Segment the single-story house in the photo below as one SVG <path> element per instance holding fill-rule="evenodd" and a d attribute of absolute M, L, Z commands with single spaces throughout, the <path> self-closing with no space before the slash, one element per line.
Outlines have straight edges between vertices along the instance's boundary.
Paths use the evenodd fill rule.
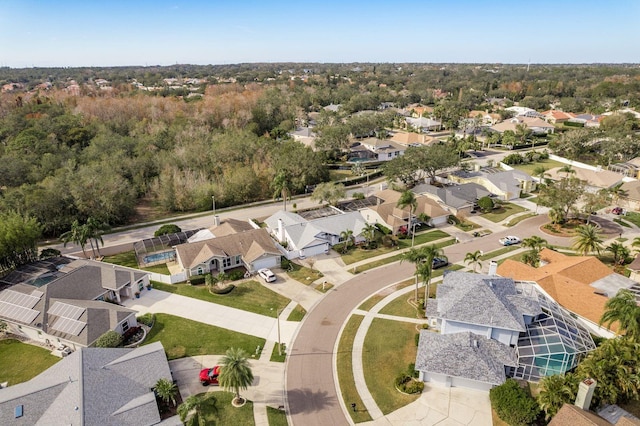
<path fill-rule="evenodd" d="M 558 124 L 563 123 L 570 120 L 570 119 L 575 118 L 575 114 L 571 113 L 567 113 L 559 110 L 548 110 L 541 113 L 543 119 L 548 122 L 554 124 Z"/>
<path fill-rule="evenodd" d="M 616 295 L 620 289 L 630 289 L 637 292 L 640 290 L 640 285 L 632 280 L 614 272 L 594 256 L 570 256 L 548 249 L 543 249 L 540 253 L 541 265 L 536 268 L 523 263 L 508 259 L 498 266 L 497 273 L 501 276 L 534 282 L 555 301 L 563 307 L 580 317 L 581 321 L 595 333 L 610 336 L 605 327 L 598 324 L 605 310 L 605 305 L 608 299 Z M 618 326 L 614 323 L 611 329 L 616 332 Z"/>
<path fill-rule="evenodd" d="M 311 220 L 306 219 L 295 213 L 284 211 L 279 211 L 265 220 L 268 230 L 275 239 L 279 241 L 282 253 L 290 259 L 302 256 L 306 257 L 326 253 L 335 245 L 344 241 L 343 232 L 351 231 L 357 243 L 364 240 L 360 235 L 366 226 L 366 222 L 358 210 L 345 213 L 335 208 L 336 214 Z"/>
<path fill-rule="evenodd" d="M 359 155 L 357 157 L 368 159 L 374 161 L 389 161 L 404 154 L 406 147 L 390 140 L 384 140 L 373 137 L 363 139 L 359 142 L 360 144 L 353 147 L 351 152 L 366 150 L 373 154 Z"/>
<path fill-rule="evenodd" d="M 439 121 L 434 119 L 423 117 L 416 118 L 410 117 L 406 117 L 406 122 L 407 126 L 411 126 L 424 132 L 432 131 L 440 129 L 443 124 Z"/>
<path fill-rule="evenodd" d="M 488 196 L 494 195 L 482 186 L 476 183 L 466 183 L 461 185 L 443 186 L 443 187 L 427 184 L 420 184 L 411 189 L 414 193 L 423 195 L 434 200 L 451 213 L 449 214 L 457 215 L 460 213 L 468 214 L 476 207 L 478 199 Z"/>
<path fill-rule="evenodd" d="M 540 118 L 524 116 L 517 116 L 491 126 L 490 129 L 501 134 L 507 131 L 511 131 L 515 133 L 518 125 L 524 125 L 535 134 L 545 134 L 554 133 L 555 127 Z"/>
<path fill-rule="evenodd" d="M 623 163 L 617 163 L 609 165 L 608 168 L 610 170 L 621 174 L 627 177 L 631 178 L 636 179 L 640 178 L 640 157 L 636 157 Z"/>
<path fill-rule="evenodd" d="M 295 140 L 302 143 L 307 146 L 314 148 L 315 146 L 315 140 L 317 136 L 312 127 L 298 127 L 293 131 L 288 134 Z"/>
<path fill-rule="evenodd" d="M 436 139 L 430 136 L 420 133 L 400 131 L 395 131 L 389 139 L 393 142 L 398 143 L 405 146 L 415 146 L 428 145 Z"/>
<path fill-rule="evenodd" d="M 161 418 L 153 389 L 159 379 L 173 380 L 162 343 L 157 342 L 134 349 L 116 348 L 80 348 L 29 381 L 0 389 L 0 424 L 7 426 L 16 425 L 95 425 L 142 426 L 160 424 Z"/>
<path fill-rule="evenodd" d="M 511 112 L 517 117 L 540 117 L 541 115 L 540 113 L 533 109 L 527 107 L 517 106 L 513 106 L 505 108 L 506 111 L 510 111 Z"/>
<path fill-rule="evenodd" d="M 492 125 L 497 123 L 501 118 L 500 114 L 494 113 L 490 113 L 487 111 L 471 110 L 467 117 L 470 119 L 479 119 L 481 125 Z"/>
<path fill-rule="evenodd" d="M 621 195 L 619 203 L 625 206 L 629 210 L 640 210 L 640 181 L 636 180 L 622 183 L 621 190 L 624 191 L 624 195 Z"/>
<path fill-rule="evenodd" d="M 221 221 L 219 216 L 214 216 L 214 225 L 207 229 L 201 229 L 188 238 L 187 242 L 191 243 L 235 234 L 258 228 L 256 226 L 252 226 L 249 221 L 239 220 L 231 218 L 226 218 Z"/>
<path fill-rule="evenodd" d="M 105 332 L 112 330 L 122 334 L 128 329 L 137 325 L 135 311 L 108 301 L 120 303 L 123 299 L 135 297 L 136 292 L 142 292 L 149 283 L 149 274 L 134 269 L 90 260 L 69 260 L 67 264 L 61 263 L 59 269 L 31 280 L 13 285 L 0 292 L 0 319 L 6 321 L 13 333 L 53 346 L 65 345 L 73 349 L 90 346 Z"/>
<path fill-rule="evenodd" d="M 281 255 L 269 233 L 264 229 L 252 229 L 246 231 L 211 239 L 189 243 L 182 244 L 175 246 L 176 260 L 180 266 L 186 273 L 187 277 L 209 273 L 221 273 L 234 268 L 243 267 L 251 273 L 263 268 L 279 267 Z"/>
<path fill-rule="evenodd" d="M 447 386 L 461 386 L 487 390 L 502 383 L 509 377 L 536 381 L 546 376 L 562 373 L 573 369 L 584 355 L 596 347 L 587 329 L 576 322 L 568 311 L 564 310 L 530 283 L 519 283 L 494 275 L 485 275 L 454 271 L 445 273 L 443 282 L 436 289 L 436 299 L 428 299 L 426 313 L 430 326 L 441 333 L 431 338 L 432 332 L 421 332 L 416 367 L 424 380 L 433 380 Z M 435 358 L 437 353 L 450 363 L 446 367 Z M 472 367 L 477 364 L 478 371 Z"/>
<path fill-rule="evenodd" d="M 568 172 L 562 171 L 560 167 L 556 167 L 547 171 L 548 178 L 552 180 L 560 180 L 567 177 L 574 177 L 586 182 L 587 187 L 587 191 L 597 191 L 601 189 L 609 189 L 619 184 L 623 183 L 624 175 L 609 170 L 601 169 L 593 170 L 584 168 L 572 167 L 572 172 Z"/>
<path fill-rule="evenodd" d="M 591 127 L 596 128 L 600 127 L 600 122 L 604 116 L 600 115 L 586 114 L 577 114 L 572 118 L 567 121 L 577 123 L 581 123 L 587 128 Z"/>
<path fill-rule="evenodd" d="M 535 189 L 535 183 L 531 176 L 519 170 L 513 170 L 503 171 L 491 168 L 474 171 L 467 171 L 461 170 L 451 173 L 448 177 L 449 180 L 459 184 L 470 183 L 476 183 L 482 186 L 502 200 L 507 201 L 520 198 L 521 193 L 528 193 Z"/>
<path fill-rule="evenodd" d="M 401 209 L 396 205 L 402 193 L 391 189 L 382 190 L 372 195 L 377 198 L 377 204 L 364 207 L 359 211 L 367 222 L 371 224 L 378 223 L 392 230 L 393 234 L 397 233 L 403 228 L 409 230 L 409 207 Z M 428 215 L 429 219 L 426 224 L 433 227 L 446 225 L 450 213 L 439 205 L 437 202 L 425 196 L 416 196 L 417 207 L 412 217 L 415 223 L 418 216 L 422 214 Z"/>

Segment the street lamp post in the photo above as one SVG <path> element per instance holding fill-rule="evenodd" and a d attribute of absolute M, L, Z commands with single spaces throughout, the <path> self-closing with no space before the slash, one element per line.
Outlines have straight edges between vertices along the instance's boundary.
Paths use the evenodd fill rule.
<path fill-rule="evenodd" d="M 413 223 L 412 230 L 412 243 L 411 245 L 412 249 L 414 247 L 415 235 L 415 228 L 417 224 L 417 222 L 415 223 Z"/>
<path fill-rule="evenodd" d="M 282 356 L 281 337 L 280 334 L 280 324 L 279 319 L 280 311 L 278 308 L 277 313 L 277 326 L 278 346 L 278 350 L 279 356 Z"/>
<path fill-rule="evenodd" d="M 213 215 L 215 215 L 216 208 L 215 201 L 215 196 L 212 195 L 213 212 Z"/>

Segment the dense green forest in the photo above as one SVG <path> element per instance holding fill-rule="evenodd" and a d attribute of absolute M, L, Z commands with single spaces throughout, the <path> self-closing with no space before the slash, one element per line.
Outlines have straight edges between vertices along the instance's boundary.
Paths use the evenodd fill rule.
<path fill-rule="evenodd" d="M 417 102 L 435 107 L 434 114 L 453 130 L 470 110 L 496 110 L 489 98 L 503 98 L 508 105 L 515 103 L 541 110 L 552 104 L 569 111 L 599 113 L 620 107 L 640 105 L 640 69 L 636 66 L 527 66 L 426 64 L 240 64 L 236 65 L 149 67 L 0 69 L 0 85 L 20 84 L 0 95 L 0 212 L 15 211 L 38 219 L 46 236 L 57 236 L 70 229 L 74 219 L 84 223 L 89 217 L 113 226 L 137 220 L 136 208 L 147 204 L 167 213 L 205 210 L 211 207 L 211 195 L 220 207 L 275 197 L 285 187 L 291 193 L 304 192 L 306 186 L 328 180 L 327 162 L 338 161 L 351 136 L 373 134 L 394 125 L 396 118 L 392 112 L 373 115 L 350 115 L 359 111 L 376 110 L 383 101 L 402 107 Z M 319 136 L 317 152 L 288 138 L 287 132 L 308 122 L 310 112 L 318 112 L 317 125 Z M 190 87 L 168 88 L 165 79 L 200 79 Z M 338 113 L 327 112 L 321 108 L 332 103 L 343 105 Z M 572 142 L 584 148 L 584 139 L 600 137 L 591 133 Z M 102 90 L 94 81 L 107 79 L 110 90 Z M 80 87 L 79 93 L 71 93 L 67 88 L 73 83 Z M 141 90 L 131 83 L 135 82 L 158 90 Z M 634 138 L 628 154 L 635 155 L 637 146 Z M 633 122 L 621 140 L 638 127 Z"/>

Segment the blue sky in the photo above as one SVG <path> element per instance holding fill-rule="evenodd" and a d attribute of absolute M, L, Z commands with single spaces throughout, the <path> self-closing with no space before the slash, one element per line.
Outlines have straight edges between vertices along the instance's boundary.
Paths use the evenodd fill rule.
<path fill-rule="evenodd" d="M 177 63 L 206 64 L 223 64 L 245 62 L 464 62 L 501 63 L 640 63 L 640 0 L 583 1 L 423 0 L 388 1 L 320 0 L 316 2 L 219 0 L 199 1 L 131 0 L 127 1 L 15 0 L 0 0 L 0 66 L 23 67 L 70 66 L 168 65 Z"/>

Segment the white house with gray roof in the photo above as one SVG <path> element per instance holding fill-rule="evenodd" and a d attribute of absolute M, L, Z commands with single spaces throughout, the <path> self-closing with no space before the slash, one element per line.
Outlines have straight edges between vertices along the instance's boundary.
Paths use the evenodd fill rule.
<path fill-rule="evenodd" d="M 452 214 L 456 215 L 461 212 L 470 213 L 473 209 L 479 199 L 486 196 L 492 196 L 491 192 L 486 189 L 482 186 L 476 183 L 465 183 L 465 184 L 445 186 L 442 187 L 429 184 L 423 184 L 417 185 L 410 190 L 415 193 L 424 195 L 434 200 L 440 204 Z"/>
<path fill-rule="evenodd" d="M 450 174 L 447 179 L 459 184 L 475 183 L 480 185 L 500 199 L 506 201 L 520 198 L 522 192 L 529 193 L 535 188 L 533 179 L 530 175 L 518 170 L 510 170 L 504 171 L 497 169 L 489 168 L 487 169 L 481 169 L 477 171 L 465 171 L 461 170 Z"/>
<path fill-rule="evenodd" d="M 295 213 L 284 211 L 279 211 L 265 220 L 268 230 L 280 243 L 281 250 L 288 259 L 293 259 L 302 256 L 313 256 L 328 252 L 333 245 L 343 242 L 341 233 L 351 231 L 356 243 L 364 239 L 360 236 L 366 225 L 366 221 L 358 211 L 344 213 L 335 208 L 336 214 L 312 220 L 308 220 Z"/>
<path fill-rule="evenodd" d="M 159 379 L 173 380 L 163 346 L 159 341 L 148 345 L 133 349 L 117 348 L 84 348 L 77 350 L 34 378 L 27 382 L 9 386 L 0 390 L 0 424 L 7 426 L 20 425 L 61 425 L 142 426 L 159 424 L 161 420 L 153 389 Z"/>

